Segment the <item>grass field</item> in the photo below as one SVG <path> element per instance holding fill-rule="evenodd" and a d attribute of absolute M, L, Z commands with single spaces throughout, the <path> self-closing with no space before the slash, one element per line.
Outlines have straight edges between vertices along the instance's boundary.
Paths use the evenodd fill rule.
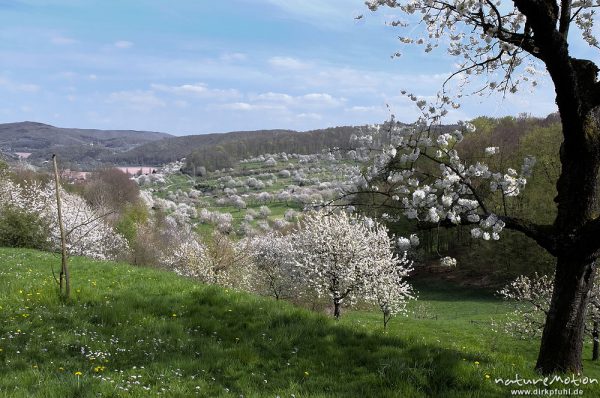
<path fill-rule="evenodd" d="M 438 282 L 424 281 L 415 284 L 421 295 L 410 316 L 391 320 L 387 331 L 383 330 L 379 313 L 369 311 L 345 311 L 340 322 L 284 303 L 220 288 L 200 285 L 170 273 L 74 257 L 71 262 L 73 297 L 67 304 L 58 301 L 51 267 L 57 268 L 60 259 L 54 255 L 28 250 L 0 249 L 0 397 L 145 397 L 149 396 L 188 397 L 508 397 L 512 388 L 496 385 L 494 378 L 537 377 L 531 369 L 537 352 L 537 342 L 515 340 L 490 328 L 490 318 L 500 319 L 510 310 L 509 306 L 484 292 L 462 289 Z M 600 378 L 600 366 L 586 360 L 585 376 Z M 581 386 L 585 396 L 599 396 L 600 387 Z M 584 357 L 590 357 L 588 346 Z"/>

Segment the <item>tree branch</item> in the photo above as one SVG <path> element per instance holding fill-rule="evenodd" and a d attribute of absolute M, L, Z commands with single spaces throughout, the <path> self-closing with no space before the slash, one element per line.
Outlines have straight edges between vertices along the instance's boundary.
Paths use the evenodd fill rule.
<path fill-rule="evenodd" d="M 559 249 L 557 242 L 556 231 L 552 225 L 537 224 L 518 218 L 506 216 L 497 217 L 505 223 L 505 228 L 520 232 L 537 242 L 537 243 L 555 257 Z"/>
<path fill-rule="evenodd" d="M 565 41 L 567 40 L 568 36 L 569 29 L 571 21 L 571 10 L 572 0 L 561 0 L 560 20 L 559 31 L 563 36 Z"/>
<path fill-rule="evenodd" d="M 537 224 L 518 218 L 507 216 L 500 216 L 496 215 L 499 219 L 505 223 L 505 228 L 522 233 L 528 237 L 534 240 L 543 248 L 555 256 L 559 249 L 555 231 L 553 225 L 545 225 Z M 446 228 L 452 228 L 461 225 L 478 225 L 478 222 L 471 222 L 465 219 L 461 218 L 461 222 L 457 224 L 452 223 L 450 220 L 446 219 L 438 223 L 420 222 L 417 224 L 419 229 L 426 230 L 437 228 L 440 226 Z M 482 216 L 482 219 L 490 215 L 488 214 Z"/>

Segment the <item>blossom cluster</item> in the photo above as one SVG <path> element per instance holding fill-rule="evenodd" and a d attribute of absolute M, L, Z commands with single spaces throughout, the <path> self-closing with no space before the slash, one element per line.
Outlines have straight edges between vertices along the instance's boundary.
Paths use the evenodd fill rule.
<path fill-rule="evenodd" d="M 388 228 L 373 220 L 341 212 L 330 214 L 322 210 L 306 215 L 302 221 L 299 229 L 292 237 L 296 265 L 304 271 L 309 284 L 319 295 L 328 295 L 336 306 L 346 303 L 351 306 L 359 298 L 374 302 L 379 306 L 386 317 L 403 311 L 407 300 L 414 297 L 411 286 L 403 280 L 411 270 L 411 263 L 405 256 L 400 258 L 393 250 L 394 242 L 388 235 Z"/>
<path fill-rule="evenodd" d="M 360 147 L 360 151 L 368 150 L 375 154 L 365 168 L 365 173 L 355 175 L 353 180 L 355 192 L 367 191 L 380 193 L 384 205 L 398 209 L 401 215 L 413 220 L 437 224 L 446 223 L 452 225 L 468 224 L 472 226 L 471 235 L 474 239 L 497 240 L 506 225 L 501 216 L 487 208 L 486 204 L 495 194 L 498 201 L 504 202 L 521 194 L 535 163 L 535 157 L 526 157 L 519 172 L 510 167 L 504 172 L 492 170 L 482 159 L 471 162 L 462 159 L 457 148 L 465 136 L 476 133 L 475 125 L 464 121 L 453 129 L 437 124 L 425 114 L 413 125 L 402 124 L 393 119 L 384 125 L 374 127 L 363 133 L 374 137 L 367 141 L 375 145 L 371 148 Z M 491 158 L 499 153 L 498 147 L 488 147 L 485 151 L 484 158 Z"/>
<path fill-rule="evenodd" d="M 60 193 L 62 208 L 62 215 L 68 252 L 72 255 L 78 255 L 101 259 L 114 259 L 128 250 L 127 241 L 110 226 L 106 223 L 105 217 L 111 213 L 105 209 L 91 207 L 81 196 L 67 192 L 61 189 Z M 56 197 L 56 190 L 53 184 L 41 184 L 34 182 L 21 185 L 3 177 L 0 181 L 0 204 L 13 206 L 23 211 L 35 214 L 50 225 L 49 242 L 55 251 L 60 248 L 61 238 L 58 226 L 58 215 Z"/>

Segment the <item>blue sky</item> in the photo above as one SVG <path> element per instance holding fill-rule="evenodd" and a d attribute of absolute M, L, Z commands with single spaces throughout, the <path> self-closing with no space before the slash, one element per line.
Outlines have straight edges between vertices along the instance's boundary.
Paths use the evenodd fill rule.
<path fill-rule="evenodd" d="M 421 96 L 434 96 L 453 67 L 454 60 L 440 51 L 426 55 L 421 48 L 403 48 L 396 38 L 399 32 L 383 23 L 394 17 L 390 9 L 371 14 L 361 0 L 100 0 L 0 0 L 0 122 L 32 120 L 64 127 L 153 130 L 179 134 L 193 134 L 269 128 L 285 128 L 302 130 L 340 125 L 382 122 L 388 116 L 387 103 L 399 119 L 409 122 L 417 116 L 416 108 L 399 91 L 407 90 Z M 544 115 L 555 109 L 550 85 L 542 84 L 533 95 L 525 92 L 503 99 L 498 95 L 465 99 L 462 108 L 449 115 L 449 122 L 484 114 L 489 116 L 515 115 L 521 112 Z M 404 54 L 398 58 L 389 57 L 398 50 Z"/>

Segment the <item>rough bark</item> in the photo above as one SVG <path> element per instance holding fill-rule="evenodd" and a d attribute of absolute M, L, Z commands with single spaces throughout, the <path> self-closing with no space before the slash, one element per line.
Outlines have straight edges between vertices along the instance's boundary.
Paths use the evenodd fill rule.
<path fill-rule="evenodd" d="M 334 300 L 334 316 L 337 321 L 340 318 L 341 314 L 341 300 L 336 298 Z"/>
<path fill-rule="evenodd" d="M 567 40 L 567 31 L 563 24 L 561 31 L 556 30 L 558 16 L 550 2 L 535 0 L 516 0 L 515 4 L 526 16 L 534 32 L 534 41 L 539 50 L 539 58 L 544 62 L 555 87 L 556 101 L 560 114 L 564 140 L 560 148 L 561 174 L 557 182 L 557 216 L 554 223 L 554 238 L 558 246 L 553 254 L 557 257 L 557 263 L 554 290 L 543 333 L 536 369 L 545 374 L 560 372 L 582 372 L 582 349 L 585 325 L 585 315 L 590 290 L 593 284 L 597 244 L 584 244 L 590 241 L 585 229 L 593 220 L 593 213 L 597 195 L 598 167 L 600 163 L 599 141 L 600 131 L 597 91 L 597 81 L 598 67 L 592 62 L 571 57 Z"/>
<path fill-rule="evenodd" d="M 546 374 L 561 372 L 569 372 L 578 373 L 582 372 L 582 348 L 585 329 L 585 315 L 588 302 L 588 294 L 592 286 L 595 272 L 595 262 L 577 260 L 565 256 L 558 258 L 553 294 L 543 333 L 542 341 L 536 367 L 541 373 Z"/>
<path fill-rule="evenodd" d="M 592 335 L 593 339 L 593 345 L 592 360 L 596 361 L 599 357 L 600 342 L 599 339 L 600 335 L 599 326 L 599 322 L 594 320 L 593 325 Z"/>

